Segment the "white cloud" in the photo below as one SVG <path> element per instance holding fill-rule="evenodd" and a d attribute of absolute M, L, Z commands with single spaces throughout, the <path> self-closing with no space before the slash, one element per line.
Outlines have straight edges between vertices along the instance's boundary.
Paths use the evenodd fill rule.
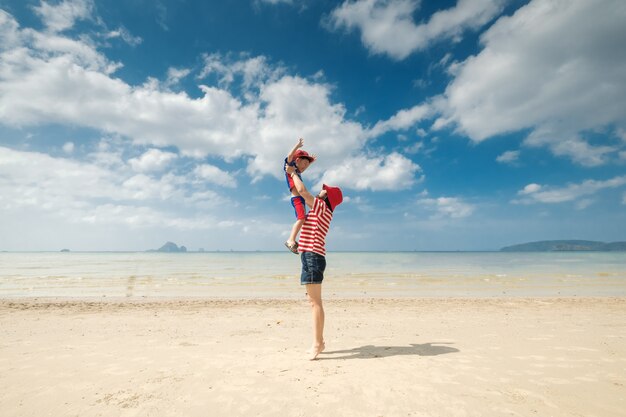
<path fill-rule="evenodd" d="M 229 173 L 218 168 L 218 167 L 208 164 L 204 164 L 197 167 L 194 172 L 196 176 L 207 182 L 219 185 L 224 187 L 235 188 L 237 183 L 236 179 Z"/>
<path fill-rule="evenodd" d="M 226 91 L 202 86 L 203 96 L 197 99 L 192 99 L 184 93 L 175 93 L 161 90 L 158 83 L 150 82 L 142 86 L 133 87 L 118 79 L 112 78 L 101 68 L 82 67 L 74 54 L 65 52 L 49 58 L 40 55 L 38 50 L 16 50 L 3 52 L 0 62 L 0 117 L 3 123 L 15 126 L 49 123 L 57 123 L 91 127 L 102 131 L 129 137 L 137 144 L 152 144 L 158 146 L 175 145 L 185 154 L 202 156 L 211 153 L 225 157 L 233 157 L 241 155 L 256 119 L 256 110 L 246 108 Z M 107 61 L 103 56 L 98 55 L 101 61 Z"/>
<path fill-rule="evenodd" d="M 437 198 L 424 198 L 417 201 L 419 205 L 435 211 L 433 218 L 441 219 L 442 218 L 462 218 L 469 217 L 474 212 L 475 208 L 472 204 L 467 203 L 460 198 L 454 197 L 441 197 Z"/>
<path fill-rule="evenodd" d="M 521 195 L 526 195 L 535 193 L 539 191 L 542 187 L 541 185 L 534 183 L 525 186 L 523 190 L 522 190 L 517 193 Z"/>
<path fill-rule="evenodd" d="M 185 204 L 194 206 L 202 210 L 212 209 L 218 206 L 227 200 L 222 196 L 214 191 L 210 190 L 205 190 L 192 193 L 192 194 L 185 198 Z M 233 202 L 228 201 L 232 208 Z"/>
<path fill-rule="evenodd" d="M 420 121 L 429 118 L 433 113 L 431 106 L 424 104 L 417 105 L 409 109 L 399 111 L 389 119 L 384 121 L 380 121 L 368 132 L 369 136 L 376 137 L 391 131 L 405 130 L 410 128 Z"/>
<path fill-rule="evenodd" d="M 444 115 L 433 126 L 439 128 L 452 124 L 461 132 L 478 142 L 497 135 L 528 129 L 533 129 L 525 144 L 530 146 L 548 146 L 556 155 L 568 157 L 580 164 L 590 166 L 606 163 L 609 154 L 616 151 L 616 147 L 592 145 L 585 140 L 585 132 L 617 125 L 618 131 L 626 126 L 626 57 L 622 52 L 626 40 L 626 10 L 621 0 L 578 1 L 534 0 L 516 11 L 513 16 L 501 18 L 481 36 L 482 51 L 459 64 L 455 72 L 456 76 L 446 89 L 444 99 L 436 101 Z"/>
<path fill-rule="evenodd" d="M 150 149 L 137 158 L 133 158 L 128 161 L 134 171 L 141 172 L 146 172 L 161 171 L 177 158 L 176 154 L 169 152 L 162 151 L 158 149 Z"/>
<path fill-rule="evenodd" d="M 373 191 L 386 190 L 400 190 L 409 188 L 416 183 L 415 175 L 421 171 L 420 167 L 409 159 L 397 153 L 393 153 L 384 157 L 369 158 L 364 156 L 346 158 L 343 163 L 332 169 L 326 171 L 316 188 L 321 188 L 321 182 L 330 185 L 339 185 L 359 190 L 364 190 L 368 189 Z"/>
<path fill-rule="evenodd" d="M 331 169 L 349 158 L 365 161 L 368 167 L 363 180 L 369 188 L 384 189 L 384 183 L 395 189 L 406 187 L 414 178 L 403 179 L 401 186 L 382 179 L 389 176 L 388 164 L 398 158 L 387 155 L 364 155 L 367 141 L 379 134 L 410 128 L 413 124 L 429 115 L 429 106 L 423 105 L 399 112 L 389 120 L 377 123 L 372 130 L 346 118 L 344 104 L 331 102 L 332 87 L 322 82 L 323 75 L 318 74 L 312 79 L 287 75 L 281 66 L 271 66 L 264 57 L 210 55 L 205 57 L 205 66 L 199 77 L 217 76 L 222 82 L 222 87 L 200 85 L 201 97 L 193 98 L 184 92 L 171 92 L 168 84 L 191 74 L 185 69 L 171 69 L 164 83 L 150 77 L 143 85 L 133 86 L 111 75 L 122 65 L 108 60 L 87 37 L 81 36 L 76 40 L 60 34 L 40 33 L 32 29 L 21 29 L 13 17 L 3 12 L 0 16 L 0 34 L 10 40 L 0 51 L 0 120 L 2 124 L 20 127 L 53 123 L 91 128 L 135 145 L 161 148 L 174 146 L 182 157 L 202 158 L 207 156 L 218 157 L 230 162 L 237 158 L 244 158 L 251 181 L 256 181 L 268 175 L 280 178 L 282 174 L 281 162 L 298 137 L 304 137 L 309 151 L 321 155 L 306 174 L 314 180 L 319 179 L 324 170 Z M 158 169 L 172 156 L 149 154 L 132 160 L 131 167 L 142 173 Z M 110 164 L 121 164 L 120 156 L 104 151 L 98 156 Z M 228 88 L 234 82 L 240 82 L 246 91 L 244 97 L 236 97 Z M 412 167 L 409 162 L 402 165 Z"/>
<path fill-rule="evenodd" d="M 263 4 L 275 5 L 280 4 L 286 4 L 291 5 L 295 3 L 295 1 L 293 0 L 254 0 L 258 3 Z"/>
<path fill-rule="evenodd" d="M 17 207 L 30 205 L 53 209 L 64 205 L 66 200 L 71 205 L 77 202 L 81 205 L 97 200 L 127 201 L 131 202 L 152 199 L 166 200 L 180 194 L 176 186 L 185 183 L 185 179 L 169 174 L 157 179 L 125 170 L 123 165 L 102 166 L 99 160 L 95 163 L 81 162 L 66 158 L 55 158 L 39 152 L 23 152 L 0 147 L 0 174 L 2 178 L 2 193 L 10 206 Z"/>
<path fill-rule="evenodd" d="M 424 142 L 414 142 L 413 144 L 404 148 L 404 152 L 408 154 L 416 154 L 420 152 L 424 147 Z"/>
<path fill-rule="evenodd" d="M 76 20 L 84 20 L 91 16 L 94 7 L 92 0 L 65 0 L 55 5 L 51 5 L 47 2 L 42 0 L 40 6 L 33 7 L 33 10 L 41 17 L 43 22 L 51 32 L 59 32 L 71 28 L 74 24 Z"/>
<path fill-rule="evenodd" d="M 177 187 L 185 182 L 183 179 L 172 174 L 166 174 L 158 180 L 144 174 L 137 174 L 123 181 L 121 185 L 122 189 L 127 197 L 133 200 L 168 200 L 177 197 L 182 197 L 185 193 Z"/>
<path fill-rule="evenodd" d="M 0 43 L 0 51 L 8 50 L 17 46 L 21 44 L 21 35 L 19 29 L 19 25 L 15 19 L 10 15 L 0 8 L 0 38 L 2 39 L 2 43 Z"/>
<path fill-rule="evenodd" d="M 85 164 L 62 158 L 54 158 L 44 154 L 35 152 L 22 152 L 0 147 L 0 183 L 3 208 L 17 209 L 30 206 L 52 210 L 65 207 L 65 202 L 71 206 L 84 205 L 80 200 L 104 197 L 117 200 L 124 198 L 118 187 L 119 183 L 111 172 L 93 164 Z"/>
<path fill-rule="evenodd" d="M 262 56 L 251 57 L 246 54 L 239 54 L 238 58 L 230 54 L 225 55 L 217 53 L 212 54 L 206 54 L 203 56 L 204 66 L 198 78 L 203 79 L 212 74 L 216 74 L 219 78 L 219 85 L 226 88 L 236 81 L 237 77 L 241 77 L 241 84 L 245 89 L 258 88 L 265 83 L 278 80 L 285 73 L 285 69 L 280 66 L 272 67 L 268 62 L 266 57 Z"/>
<path fill-rule="evenodd" d="M 568 186 L 560 188 L 556 187 L 543 186 L 538 184 L 530 184 L 517 193 L 523 198 L 519 200 L 514 200 L 511 202 L 521 204 L 544 203 L 550 204 L 574 201 L 584 197 L 593 195 L 605 189 L 618 188 L 626 185 L 626 176 L 618 176 L 611 179 L 602 181 L 592 180 L 586 180 L 579 184 L 569 184 Z M 586 204 L 579 202 L 581 204 Z"/>
<path fill-rule="evenodd" d="M 63 146 L 62 148 L 65 153 L 69 154 L 73 153 L 75 146 L 73 142 L 66 142 Z"/>
<path fill-rule="evenodd" d="M 165 86 L 170 86 L 178 84 L 180 80 L 188 76 L 192 70 L 183 68 L 181 69 L 173 68 L 169 68 L 167 74 L 167 79 L 165 82 Z"/>
<path fill-rule="evenodd" d="M 311 82 L 299 77 L 285 76 L 274 82 L 267 83 L 261 88 L 259 99 L 265 105 L 259 119 L 258 130 L 250 136 L 250 153 L 254 155 L 248 164 L 247 171 L 254 179 L 266 174 L 282 177 L 282 161 L 299 137 L 305 138 L 305 149 L 320 156 L 304 175 L 308 177 L 321 175 L 322 171 L 329 169 L 351 157 L 361 155 L 366 141 L 366 131 L 360 124 L 345 119 L 346 108 L 341 104 L 333 104 L 330 100 L 330 89 L 327 85 Z"/>
<path fill-rule="evenodd" d="M 519 158 L 520 151 L 507 151 L 499 155 L 496 159 L 496 161 L 502 163 L 509 163 L 507 164 L 515 163 Z"/>
<path fill-rule="evenodd" d="M 143 41 L 142 37 L 132 35 L 125 27 L 121 27 L 116 30 L 108 32 L 103 36 L 107 39 L 121 38 L 125 42 L 131 46 L 136 46 L 140 45 Z"/>
<path fill-rule="evenodd" d="M 216 219 L 204 210 L 214 208 L 227 199 L 212 191 L 197 191 L 186 187 L 194 182 L 188 178 L 169 174 L 157 179 L 123 169 L 126 164 L 104 167 L 98 164 L 102 161 L 90 162 L 80 162 L 65 158 L 55 158 L 39 152 L 26 152 L 0 147 L 0 210 L 5 214 L 33 210 L 50 217 L 73 223 L 113 225 L 117 224 L 136 227 L 164 226 L 182 230 L 211 228 L 217 225 Z M 170 204 L 184 203 L 183 211 L 190 210 L 192 214 L 182 217 L 159 207 L 158 201 Z"/>
<path fill-rule="evenodd" d="M 156 0 L 154 3 L 156 17 L 155 22 L 160 26 L 163 31 L 169 31 L 169 27 L 167 23 L 168 19 L 168 10 L 166 6 L 162 0 Z"/>
<path fill-rule="evenodd" d="M 455 7 L 440 11 L 432 15 L 427 23 L 416 25 L 412 17 L 419 6 L 420 2 L 416 0 L 359 0 L 355 1 L 346 1 L 332 12 L 327 26 L 335 30 L 345 28 L 349 30 L 356 29 L 361 30 L 361 39 L 363 43 L 372 53 L 389 55 L 392 59 L 401 60 L 416 51 L 425 49 L 433 43 L 442 39 L 458 40 L 464 31 L 479 28 L 487 23 L 502 11 L 504 0 L 459 0 Z"/>
<path fill-rule="evenodd" d="M 585 141 L 579 134 L 568 132 L 569 129 L 564 129 L 560 131 L 555 131 L 545 127 L 538 127 L 525 140 L 526 145 L 535 147 L 546 146 L 551 150 L 554 155 L 566 157 L 581 165 L 590 167 L 604 165 L 608 160 L 610 155 L 614 153 L 618 148 L 614 146 L 602 146 L 598 145 L 594 146 Z"/>

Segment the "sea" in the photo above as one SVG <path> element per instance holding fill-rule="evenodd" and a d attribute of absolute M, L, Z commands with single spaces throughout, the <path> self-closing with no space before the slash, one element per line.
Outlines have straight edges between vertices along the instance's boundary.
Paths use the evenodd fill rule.
<path fill-rule="evenodd" d="M 306 289 L 299 284 L 300 257 L 286 252 L 219 252 L 185 253 L 131 252 L 0 252 L 0 299 L 40 298 L 121 299 L 189 298 L 211 299 L 295 299 L 303 297 Z M 323 291 L 325 298 L 345 299 L 349 298 L 466 297 L 472 298 L 509 297 L 626 297 L 626 252 L 399 252 L 333 252 L 328 254 Z"/>

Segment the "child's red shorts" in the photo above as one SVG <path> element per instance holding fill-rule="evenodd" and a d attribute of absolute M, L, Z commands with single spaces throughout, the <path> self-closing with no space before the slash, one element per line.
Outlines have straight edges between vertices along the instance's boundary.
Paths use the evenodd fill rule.
<path fill-rule="evenodd" d="M 305 219 L 306 215 L 305 202 L 304 198 L 300 196 L 293 196 L 295 197 L 291 197 L 291 203 L 294 208 L 296 217 L 299 221 Z"/>

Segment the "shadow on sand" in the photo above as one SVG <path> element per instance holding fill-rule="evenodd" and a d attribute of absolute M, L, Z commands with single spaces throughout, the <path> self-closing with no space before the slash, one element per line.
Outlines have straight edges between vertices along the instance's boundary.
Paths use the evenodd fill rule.
<path fill-rule="evenodd" d="M 407 355 L 430 356 L 434 356 L 451 353 L 459 352 L 459 350 L 441 343 L 433 342 L 435 343 L 416 344 L 412 344 L 408 346 L 380 346 L 368 345 L 347 350 L 326 351 L 321 353 L 318 359 L 359 359 L 382 358 L 386 357 Z M 325 355 L 334 355 L 336 354 L 343 354 L 345 355 L 329 357 Z"/>

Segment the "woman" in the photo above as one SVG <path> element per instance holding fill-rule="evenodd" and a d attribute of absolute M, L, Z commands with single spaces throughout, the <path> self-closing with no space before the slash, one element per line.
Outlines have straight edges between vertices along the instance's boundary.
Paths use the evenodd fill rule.
<path fill-rule="evenodd" d="M 286 165 L 285 170 L 292 179 L 296 189 L 310 209 L 302 227 L 298 244 L 298 250 L 300 254 L 302 263 L 301 284 L 306 286 L 307 295 L 312 307 L 314 342 L 310 354 L 310 359 L 315 360 L 325 347 L 323 333 L 325 316 L 322 301 L 322 283 L 326 266 L 325 253 L 325 238 L 330 226 L 335 208 L 342 202 L 342 193 L 340 188 L 324 185 L 322 190 L 317 197 L 313 197 L 308 191 L 296 172 L 293 166 Z"/>

